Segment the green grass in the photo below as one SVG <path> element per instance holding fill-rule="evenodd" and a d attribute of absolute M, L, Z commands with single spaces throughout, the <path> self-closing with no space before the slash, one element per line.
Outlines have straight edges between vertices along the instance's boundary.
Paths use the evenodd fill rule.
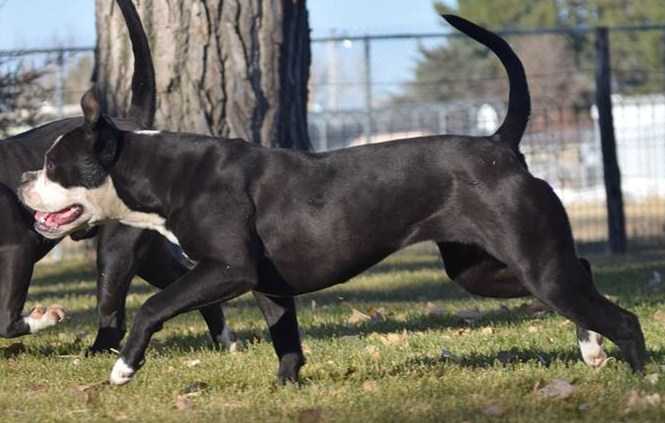
<path fill-rule="evenodd" d="M 115 358 L 111 354 L 85 358 L 78 354 L 93 341 L 96 326 L 93 266 L 85 263 L 38 267 L 27 305 L 61 303 L 69 313 L 65 323 L 35 336 L 0 341 L 0 411 L 1 421 L 259 421 L 350 421 L 479 422 L 490 421 L 541 422 L 576 421 L 608 422 L 661 421 L 665 420 L 665 370 L 651 363 L 648 373 L 664 372 L 655 384 L 632 375 L 612 344 L 606 346 L 613 359 L 601 370 L 588 369 L 578 357 L 573 325 L 554 315 L 532 316 L 517 308 L 525 300 L 507 301 L 480 300 L 467 294 L 443 277 L 435 251 L 423 246 L 397 254 L 347 284 L 299 298 L 299 314 L 308 364 L 302 370 L 302 386 L 276 387 L 274 381 L 276 362 L 264 323 L 250 295 L 229 303 L 226 317 L 244 342 L 244 349 L 237 353 L 216 352 L 210 345 L 202 319 L 194 313 L 169 321 L 151 343 L 146 364 L 132 383 L 120 388 L 104 384 Z M 658 310 L 665 310 L 665 291 L 650 292 L 645 286 L 654 269 L 665 273 L 665 253 L 617 258 L 593 258 L 597 282 L 601 290 L 640 316 L 651 355 L 658 364 L 665 360 L 665 324 L 653 317 Z M 534 386 L 565 378 L 577 388 L 567 399 L 545 399 L 534 393 Z M 635 389 L 643 395 L 663 393 L 662 403 L 626 409 L 628 394 Z M 127 301 L 131 315 L 153 290 L 137 280 Z M 455 311 L 477 308 L 492 311 L 479 321 L 468 324 L 455 317 Z M 384 319 L 353 324 L 347 322 L 353 308 L 366 313 L 380 309 Z M 176 397 L 202 381 L 204 389 L 177 403 Z M 443 309 L 443 314 L 427 315 L 427 301 Z M 494 406 L 500 416 L 491 416 L 487 406 Z M 455 356 L 451 359 L 441 358 L 442 349 Z M 511 311 L 499 311 L 502 304 Z"/>

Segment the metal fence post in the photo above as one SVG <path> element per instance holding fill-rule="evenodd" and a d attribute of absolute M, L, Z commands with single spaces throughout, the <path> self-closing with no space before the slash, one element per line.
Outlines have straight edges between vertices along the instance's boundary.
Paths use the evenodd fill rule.
<path fill-rule="evenodd" d="M 609 237 L 609 245 L 611 253 L 625 253 L 627 246 L 624 208 L 621 183 L 621 174 L 617 158 L 611 95 L 611 86 L 610 51 L 608 31 L 606 27 L 596 28 L 596 69 L 595 73 L 596 85 L 596 100 L 599 116 L 599 123 L 600 129 L 607 211 L 607 218 Z"/>
<path fill-rule="evenodd" d="M 65 71 L 65 54 L 64 49 L 59 49 L 57 57 L 57 64 L 58 70 L 56 88 L 56 102 L 58 113 L 58 117 L 63 120 L 64 117 L 64 107 L 65 99 L 64 101 Z"/>
<path fill-rule="evenodd" d="M 371 63 L 371 41 L 370 37 L 366 35 L 363 39 L 364 53 L 364 87 L 365 119 L 364 130 L 367 143 L 371 142 L 372 129 L 373 125 L 372 106 L 372 86 Z"/>

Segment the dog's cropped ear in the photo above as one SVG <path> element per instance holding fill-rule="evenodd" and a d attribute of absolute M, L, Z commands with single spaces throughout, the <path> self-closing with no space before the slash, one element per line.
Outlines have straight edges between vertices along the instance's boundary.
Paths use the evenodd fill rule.
<path fill-rule="evenodd" d="M 81 106 L 85 120 L 86 125 L 90 128 L 95 128 L 100 119 L 101 113 L 101 105 L 98 98 L 95 87 L 92 87 L 84 94 L 81 100 Z"/>

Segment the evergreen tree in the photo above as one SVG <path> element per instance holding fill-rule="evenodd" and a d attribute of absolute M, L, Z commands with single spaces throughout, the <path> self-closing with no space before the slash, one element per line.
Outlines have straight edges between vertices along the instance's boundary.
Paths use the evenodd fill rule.
<path fill-rule="evenodd" d="M 456 7 L 437 2 L 434 7 L 438 13 L 454 13 L 496 30 L 536 30 L 540 28 L 569 28 L 570 32 L 559 35 L 535 35 L 515 36 L 508 38 L 524 62 L 536 98 L 540 95 L 555 99 L 564 89 L 566 106 L 588 106 L 593 88 L 592 78 L 594 65 L 593 32 L 583 33 L 574 30 L 579 27 L 618 26 L 665 23 L 665 8 L 660 0 L 624 1 L 620 0 L 458 0 Z M 407 85 L 405 94 L 400 100 L 429 101 L 446 101 L 471 97 L 503 95 L 505 77 L 498 62 L 474 43 L 461 37 L 451 37 L 440 46 L 429 49 L 423 48 L 415 70 L 414 80 Z M 644 31 L 622 32 L 611 32 L 613 68 L 616 90 L 625 94 L 663 92 L 665 72 L 665 33 L 661 31 Z"/>

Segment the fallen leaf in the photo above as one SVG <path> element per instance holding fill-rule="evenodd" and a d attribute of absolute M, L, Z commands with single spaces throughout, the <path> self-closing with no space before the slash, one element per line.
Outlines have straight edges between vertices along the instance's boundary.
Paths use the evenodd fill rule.
<path fill-rule="evenodd" d="M 624 410 L 627 413 L 634 411 L 651 407 L 659 406 L 661 403 L 661 397 L 659 393 L 649 394 L 633 389 L 628 393 L 626 401 L 626 406 Z"/>
<path fill-rule="evenodd" d="M 371 308 L 368 310 L 368 314 L 371 320 L 374 321 L 382 321 L 386 320 L 386 313 L 385 308 L 382 307 L 377 309 Z"/>
<path fill-rule="evenodd" d="M 561 379 L 554 379 L 545 385 L 536 390 L 536 392 L 541 398 L 552 399 L 564 399 L 568 398 L 574 394 L 577 388 L 569 382 L 565 380 Z"/>
<path fill-rule="evenodd" d="M 455 333 L 458 336 L 462 336 L 470 333 L 471 331 L 471 329 L 469 328 L 459 328 L 461 329 L 457 329 Z"/>
<path fill-rule="evenodd" d="M 540 331 L 539 327 L 531 325 L 531 326 L 528 327 L 527 330 L 529 333 L 536 333 Z"/>
<path fill-rule="evenodd" d="M 347 322 L 354 325 L 362 323 L 371 320 L 372 318 L 368 315 L 354 308 L 353 307 L 351 316 L 348 318 Z"/>
<path fill-rule="evenodd" d="M 494 333 L 494 329 L 491 327 L 485 327 L 481 329 L 481 333 L 487 335 L 495 334 Z"/>
<path fill-rule="evenodd" d="M 372 345 L 370 345 L 366 347 L 366 350 L 374 360 L 378 360 L 379 359 L 381 355 L 377 347 Z"/>
<path fill-rule="evenodd" d="M 83 392 L 95 389 L 108 384 L 110 383 L 106 380 L 102 381 L 90 384 L 78 385 L 77 385 L 73 388 L 77 390 L 78 391 Z"/>
<path fill-rule="evenodd" d="M 307 409 L 302 410 L 298 413 L 297 420 L 298 423 L 319 423 L 322 419 L 322 412 L 320 408 L 313 408 Z"/>
<path fill-rule="evenodd" d="M 33 392 L 42 392 L 48 390 L 48 385 L 44 384 L 33 384 L 28 388 Z"/>
<path fill-rule="evenodd" d="M 79 400 L 86 404 L 90 404 L 94 403 L 98 399 L 99 393 L 99 388 L 104 385 L 108 385 L 108 381 L 102 381 L 95 383 L 91 384 L 79 385 L 74 386 L 74 389 Z"/>
<path fill-rule="evenodd" d="M 182 411 L 190 409 L 193 407 L 193 400 L 187 395 L 177 395 L 176 398 L 175 403 L 176 409 Z"/>
<path fill-rule="evenodd" d="M 658 383 L 659 379 L 659 374 L 657 373 L 653 373 L 646 376 L 645 375 L 645 380 L 650 383 L 650 384 L 655 385 Z"/>
<path fill-rule="evenodd" d="M 505 408 L 495 403 L 492 403 L 487 405 L 480 410 L 484 415 L 492 417 L 499 417 L 503 416 L 506 412 Z"/>
<path fill-rule="evenodd" d="M 384 335 L 379 335 L 379 339 L 383 344 L 387 346 L 394 345 L 402 345 L 408 343 L 408 335 L 405 329 L 400 333 L 391 333 Z"/>
<path fill-rule="evenodd" d="M 425 306 L 425 314 L 430 317 L 442 317 L 446 314 L 443 308 L 431 302 L 427 302 Z"/>
<path fill-rule="evenodd" d="M 369 381 L 365 381 L 362 385 L 362 389 L 367 392 L 374 392 L 377 390 L 378 386 L 377 382 L 373 380 L 367 380 Z"/>
<path fill-rule="evenodd" d="M 190 368 L 195 367 L 201 364 L 201 360 L 199 359 L 194 359 L 192 360 L 187 360 L 185 361 L 185 365 Z"/>
<path fill-rule="evenodd" d="M 660 310 L 656 312 L 655 312 L 653 316 L 653 319 L 659 322 L 664 323 L 665 323 L 665 310 Z"/>

